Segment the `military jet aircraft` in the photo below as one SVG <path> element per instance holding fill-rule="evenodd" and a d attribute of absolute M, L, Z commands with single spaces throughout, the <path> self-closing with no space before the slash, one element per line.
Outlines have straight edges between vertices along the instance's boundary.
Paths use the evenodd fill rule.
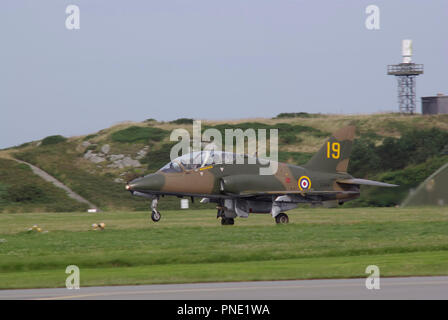
<path fill-rule="evenodd" d="M 156 172 L 129 182 L 125 188 L 134 195 L 146 197 L 152 200 L 151 209 L 151 217 L 154 222 L 160 221 L 161 215 L 157 208 L 159 197 L 164 195 L 195 198 L 200 197 L 202 203 L 212 202 L 217 204 L 217 217 L 221 219 L 222 225 L 233 225 L 236 217 L 247 218 L 250 213 L 270 213 L 277 223 L 288 223 L 289 219 L 285 211 L 293 209 L 302 203 L 318 204 L 327 201 L 336 201 L 340 204 L 360 196 L 360 185 L 366 185 L 384 187 L 395 187 L 396 185 L 356 178 L 347 173 L 347 169 L 354 138 L 355 126 L 348 126 L 337 131 L 326 141 L 322 147 L 305 165 L 301 166 L 283 163 L 278 163 L 278 168 L 276 173 L 272 175 L 259 175 L 261 161 L 255 161 L 255 165 L 247 161 L 239 165 L 236 160 L 239 156 L 248 161 L 249 155 L 210 151 L 204 151 L 188 154 L 173 160 Z M 201 161 L 191 161 L 193 158 Z M 227 161 L 230 157 L 233 161 Z"/>

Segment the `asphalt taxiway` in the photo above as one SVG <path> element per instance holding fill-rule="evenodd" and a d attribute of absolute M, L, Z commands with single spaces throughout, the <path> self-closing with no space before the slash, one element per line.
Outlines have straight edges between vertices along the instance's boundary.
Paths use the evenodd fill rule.
<path fill-rule="evenodd" d="M 334 279 L 312 280 L 277 281 L 237 282 L 211 283 L 154 285 L 91 287 L 82 287 L 78 289 L 69 290 L 65 288 L 43 289 L 36 289 L 0 290 L 0 299 L 28 299 L 47 300 L 70 299 L 119 299 L 180 300 L 272 300 L 279 299 L 283 300 L 298 299 L 448 299 L 448 277 L 405 277 L 401 278 L 380 278 L 380 289 L 367 289 L 365 284 L 366 279 Z"/>

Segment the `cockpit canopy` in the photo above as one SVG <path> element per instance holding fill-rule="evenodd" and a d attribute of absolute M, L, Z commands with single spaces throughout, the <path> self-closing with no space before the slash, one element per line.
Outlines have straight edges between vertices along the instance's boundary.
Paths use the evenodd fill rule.
<path fill-rule="evenodd" d="M 182 167 L 186 170 L 192 170 L 211 165 L 227 163 L 247 163 L 248 156 L 243 154 L 237 154 L 228 152 L 216 151 L 200 151 L 183 155 L 175 159 L 167 164 L 159 170 L 166 173 L 173 172 L 182 172 Z"/>

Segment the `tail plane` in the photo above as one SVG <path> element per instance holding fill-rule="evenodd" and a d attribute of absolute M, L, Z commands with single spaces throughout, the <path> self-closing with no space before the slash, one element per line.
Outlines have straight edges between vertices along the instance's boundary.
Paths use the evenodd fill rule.
<path fill-rule="evenodd" d="M 330 138 L 326 140 L 324 144 L 321 148 L 308 162 L 304 167 L 314 171 L 320 171 L 330 173 L 347 173 L 348 164 L 353 144 L 356 127 L 354 126 L 348 126 L 340 129 L 333 134 Z M 398 185 L 362 179 L 353 178 L 351 179 L 345 179 L 337 180 L 337 183 L 349 185 L 365 185 L 381 187 L 396 187 Z"/>
<path fill-rule="evenodd" d="M 351 154 L 354 138 L 356 127 L 354 126 L 348 126 L 340 129 L 334 133 L 332 135 L 324 144 L 321 148 L 308 162 L 304 167 L 314 171 L 321 171 L 331 173 L 341 172 L 343 173 L 347 172 L 350 154 Z"/>

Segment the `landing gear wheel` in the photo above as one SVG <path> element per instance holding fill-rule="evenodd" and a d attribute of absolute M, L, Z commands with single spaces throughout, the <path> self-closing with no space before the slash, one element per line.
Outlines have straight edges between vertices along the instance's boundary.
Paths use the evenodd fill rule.
<path fill-rule="evenodd" d="M 289 219 L 287 214 L 283 213 L 279 213 L 275 218 L 277 224 L 285 224 L 289 223 Z"/>
<path fill-rule="evenodd" d="M 160 221 L 161 217 L 160 211 L 159 213 L 157 210 L 153 210 L 151 215 L 151 219 L 155 222 L 156 222 Z"/>
<path fill-rule="evenodd" d="M 222 217 L 221 220 L 221 224 L 224 225 L 234 225 L 234 220 L 235 219 L 231 218 Z"/>
<path fill-rule="evenodd" d="M 161 215 L 159 211 L 157 211 L 158 199 L 158 197 L 154 197 L 151 204 L 151 212 L 152 210 L 151 219 L 155 222 L 156 222 L 160 221 L 161 217 Z"/>

